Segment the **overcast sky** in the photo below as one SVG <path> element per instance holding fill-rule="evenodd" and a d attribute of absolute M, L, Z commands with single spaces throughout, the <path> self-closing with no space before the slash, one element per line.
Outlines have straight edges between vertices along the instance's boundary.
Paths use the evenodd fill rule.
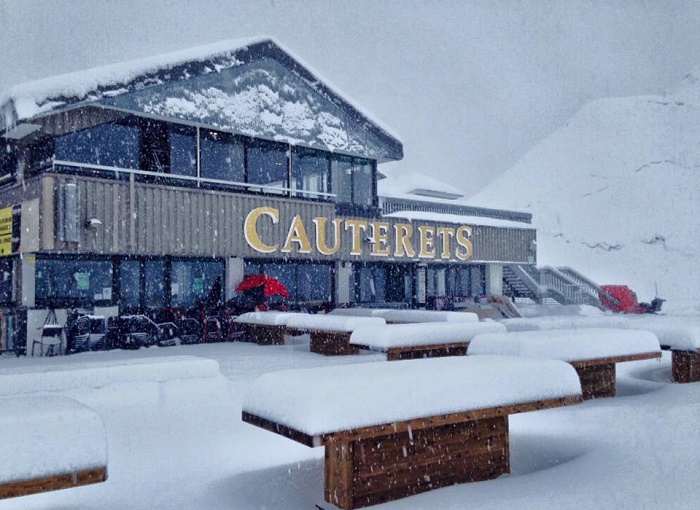
<path fill-rule="evenodd" d="M 391 167 L 420 171 L 452 183 L 471 194 L 506 169 L 535 144 L 559 127 L 585 103 L 599 97 L 659 94 L 673 87 L 684 75 L 700 67 L 700 0 L 599 1 L 369 0 L 0 0 L 0 91 L 20 82 L 228 39 L 264 35 L 272 35 L 352 101 L 392 130 L 404 143 L 405 159 Z"/>

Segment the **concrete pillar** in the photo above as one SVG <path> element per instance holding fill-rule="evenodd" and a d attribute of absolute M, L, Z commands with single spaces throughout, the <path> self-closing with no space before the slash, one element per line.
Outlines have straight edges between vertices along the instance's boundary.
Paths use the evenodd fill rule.
<path fill-rule="evenodd" d="M 354 293 L 354 289 L 351 285 L 352 269 L 352 263 L 348 262 L 341 262 L 339 261 L 335 263 L 335 292 L 334 301 L 336 306 L 343 303 L 351 303 L 351 293 Z"/>
<path fill-rule="evenodd" d="M 235 289 L 244 277 L 244 258 L 236 257 L 226 259 L 226 276 L 225 297 L 225 301 L 230 299 L 234 296 Z"/>
<path fill-rule="evenodd" d="M 495 295 L 500 296 L 503 292 L 503 266 L 500 264 L 486 264 L 486 294 L 488 298 Z"/>

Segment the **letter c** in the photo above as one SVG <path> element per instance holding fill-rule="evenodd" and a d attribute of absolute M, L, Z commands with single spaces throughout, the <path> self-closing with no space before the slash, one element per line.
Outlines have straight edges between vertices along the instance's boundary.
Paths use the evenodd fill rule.
<path fill-rule="evenodd" d="M 249 246 L 260 253 L 272 253 L 278 250 L 279 245 L 270 246 L 263 243 L 258 234 L 257 227 L 257 221 L 263 215 L 271 217 L 273 225 L 279 223 L 279 210 L 271 207 L 259 207 L 249 212 L 244 223 L 244 236 Z"/>

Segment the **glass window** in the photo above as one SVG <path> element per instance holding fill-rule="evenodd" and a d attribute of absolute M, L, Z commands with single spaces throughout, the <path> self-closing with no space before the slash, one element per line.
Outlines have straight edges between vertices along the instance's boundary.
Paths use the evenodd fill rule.
<path fill-rule="evenodd" d="M 68 259 L 38 259 L 36 263 L 36 302 L 41 306 L 54 306 L 60 304 L 92 304 L 112 301 L 112 292 L 113 282 L 111 261 Z"/>
<path fill-rule="evenodd" d="M 17 165 L 17 151 L 11 144 L 7 143 L 0 137 L 0 184 L 1 184 L 16 172 Z"/>
<path fill-rule="evenodd" d="M 196 138 L 194 132 L 184 131 L 171 131 L 170 136 L 170 173 L 172 174 L 195 177 L 197 173 L 196 150 Z"/>
<path fill-rule="evenodd" d="M 352 203 L 352 161 L 348 158 L 333 158 L 331 161 L 331 172 L 332 192 L 335 196 L 335 201 L 339 203 Z"/>
<path fill-rule="evenodd" d="M 165 261 L 146 261 L 144 265 L 145 277 L 145 307 L 158 309 L 166 306 Z"/>
<path fill-rule="evenodd" d="M 352 173 L 353 199 L 353 203 L 363 205 L 373 205 L 373 190 L 372 167 L 371 163 L 367 162 L 360 162 L 359 160 L 355 160 Z"/>
<path fill-rule="evenodd" d="M 224 266 L 222 262 L 210 260 L 193 260 L 181 261 L 172 261 L 171 292 L 173 306 L 178 307 L 190 308 L 199 302 L 205 302 L 212 305 L 221 302 L 223 298 L 223 280 Z"/>
<path fill-rule="evenodd" d="M 13 267 L 13 262 L 15 260 L 11 257 L 0 257 L 0 303 L 9 303 L 13 301 L 13 276 L 14 272 Z"/>
<path fill-rule="evenodd" d="M 294 193 L 295 196 L 299 196 L 311 198 L 327 198 L 317 193 L 327 193 L 329 182 L 329 165 L 328 158 L 321 153 L 303 150 L 295 150 L 292 156 L 292 188 L 296 190 L 301 190 L 313 192 L 314 193 Z"/>
<path fill-rule="evenodd" d="M 139 130 L 135 127 L 117 124 L 104 124 L 95 127 L 56 137 L 55 142 L 55 159 L 105 166 L 134 169 L 139 167 Z"/>
<path fill-rule="evenodd" d="M 232 137 L 219 133 L 211 132 L 202 137 L 200 142 L 201 156 L 201 176 L 204 178 L 236 182 L 244 182 L 244 149 L 243 144 Z"/>
<path fill-rule="evenodd" d="M 330 265 L 324 264 L 301 264 L 297 266 L 297 300 L 302 301 L 319 301 L 328 302 L 332 301 L 331 290 L 332 273 Z"/>
<path fill-rule="evenodd" d="M 288 168 L 287 157 L 287 150 L 285 146 L 278 144 L 256 142 L 247 147 L 247 159 L 248 171 L 247 182 L 256 184 L 260 184 L 273 187 L 287 188 L 287 172 Z M 264 190 L 267 192 L 276 192 L 272 190 Z M 280 190 L 279 193 L 284 193 L 284 190 Z"/>
<path fill-rule="evenodd" d="M 360 291 L 359 302 L 386 302 L 386 290 L 387 284 L 386 269 L 382 266 L 362 266 L 359 271 L 360 285 Z"/>
<path fill-rule="evenodd" d="M 125 260 L 120 262 L 119 271 L 119 283 L 120 287 L 119 306 L 121 310 L 138 308 L 140 305 L 140 290 L 141 286 L 140 281 L 140 262 L 136 260 Z"/>

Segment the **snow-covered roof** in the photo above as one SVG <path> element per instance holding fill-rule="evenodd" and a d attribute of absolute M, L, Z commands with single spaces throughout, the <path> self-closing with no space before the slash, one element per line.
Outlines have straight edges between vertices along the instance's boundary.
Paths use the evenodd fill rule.
<path fill-rule="evenodd" d="M 286 322 L 287 327 L 291 328 L 320 330 L 350 332 L 356 328 L 362 326 L 381 326 L 386 324 L 384 318 L 374 317 L 359 317 L 337 316 L 317 314 L 293 314 Z"/>
<path fill-rule="evenodd" d="M 657 337 L 649 331 L 591 328 L 592 329 L 534 331 L 499 333 L 489 333 L 475 336 L 470 343 L 468 354 L 473 355 L 502 355 L 554 359 L 570 362 L 660 352 L 660 346 Z"/>
<path fill-rule="evenodd" d="M 312 436 L 374 425 L 521 403 L 582 395 L 579 379 L 573 367 L 560 361 L 490 356 L 462 356 L 405 361 L 368 363 L 266 373 L 255 380 L 243 403 L 243 411 Z"/>
<path fill-rule="evenodd" d="M 407 171 L 397 168 L 392 168 L 388 169 L 384 168 L 382 171 L 384 178 L 378 181 L 378 195 L 384 197 L 407 198 L 413 199 L 425 197 L 433 199 L 441 199 L 452 203 L 456 199 L 464 196 L 464 192 L 453 186 L 431 176 L 415 171 Z"/>
<path fill-rule="evenodd" d="M 394 160 L 403 158 L 403 147 L 397 137 L 387 128 L 345 98 L 308 66 L 273 39 L 266 37 L 225 41 L 162 55 L 65 74 L 14 86 L 0 96 L 0 131 L 8 130 L 20 123 L 54 111 L 90 104 L 96 104 L 168 118 L 175 118 L 254 136 L 266 137 L 373 157 L 380 160 Z"/>

